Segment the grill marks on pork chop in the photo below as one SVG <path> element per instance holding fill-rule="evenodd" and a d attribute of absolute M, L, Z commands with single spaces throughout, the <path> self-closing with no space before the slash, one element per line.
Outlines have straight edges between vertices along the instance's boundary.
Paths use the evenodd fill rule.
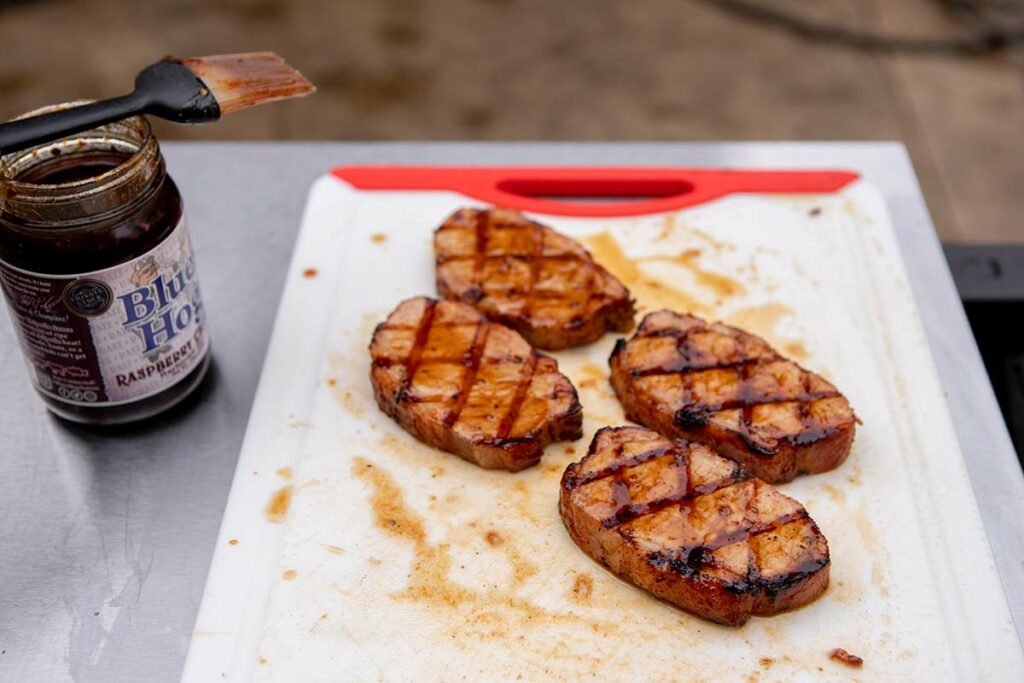
<path fill-rule="evenodd" d="M 566 468 L 561 485 L 560 511 L 571 537 L 589 555 L 624 578 L 666 600 L 706 618 L 726 624 L 742 624 L 752 614 L 770 614 L 802 605 L 816 598 L 827 587 L 829 560 L 827 541 L 803 507 L 702 444 L 666 438 L 650 430 L 633 427 L 605 428 L 597 432 L 586 457 Z"/>
<path fill-rule="evenodd" d="M 472 305 L 489 317 L 518 331 L 533 345 L 546 349 L 561 349 L 594 341 L 608 330 L 626 331 L 632 327 L 634 311 L 628 290 L 575 241 L 514 211 L 496 208 L 491 210 L 461 209 L 445 221 L 435 233 L 436 280 L 440 297 Z"/>
<path fill-rule="evenodd" d="M 634 336 L 627 341 L 620 340 L 611 356 L 612 384 L 630 419 L 669 435 L 707 442 L 766 481 L 776 483 L 790 480 L 798 474 L 820 472 L 836 467 L 847 457 L 853 440 L 856 418 L 847 400 L 828 381 L 780 355 L 763 339 L 721 323 L 710 324 L 694 316 L 661 311 L 647 315 Z"/>
<path fill-rule="evenodd" d="M 538 462 L 548 442 L 578 439 L 582 434 L 582 410 L 574 387 L 551 358 L 537 354 L 521 336 L 506 327 L 490 322 L 468 305 L 419 297 L 402 302 L 375 331 L 370 347 L 372 359 L 371 377 L 379 407 L 408 431 L 426 443 L 454 453 L 485 468 L 522 469 Z"/>

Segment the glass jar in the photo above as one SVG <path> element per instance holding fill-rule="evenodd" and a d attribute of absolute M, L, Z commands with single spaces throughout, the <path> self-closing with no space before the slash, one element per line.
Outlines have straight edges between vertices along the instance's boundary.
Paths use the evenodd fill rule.
<path fill-rule="evenodd" d="M 90 424 L 118 424 L 150 417 L 181 401 L 197 387 L 210 364 L 209 343 L 204 330 L 205 318 L 180 193 L 167 172 L 158 144 L 144 117 L 133 117 L 54 142 L 0 157 L 0 282 L 36 389 L 52 412 L 66 419 Z M 67 103 L 30 112 L 27 117 L 82 103 Z"/>

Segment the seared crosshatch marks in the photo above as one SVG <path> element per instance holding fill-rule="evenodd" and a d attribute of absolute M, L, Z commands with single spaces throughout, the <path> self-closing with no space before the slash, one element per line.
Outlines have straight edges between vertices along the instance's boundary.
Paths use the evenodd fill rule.
<path fill-rule="evenodd" d="M 472 347 L 468 355 L 468 371 L 462 389 L 459 393 L 452 408 L 443 420 L 445 425 L 451 427 L 457 422 L 468 399 L 471 389 L 475 382 L 482 358 L 483 352 L 491 326 L 487 324 L 478 324 L 475 334 Z"/>
<path fill-rule="evenodd" d="M 489 468 L 521 469 L 540 459 L 544 445 L 553 441 L 579 438 L 582 422 L 581 408 L 574 387 L 564 375 L 559 374 L 556 360 L 537 354 L 522 337 L 510 329 L 491 322 L 466 304 L 418 297 L 401 303 L 384 323 L 377 326 L 371 346 L 372 365 L 371 374 L 378 405 L 403 427 L 425 441 Z"/>
<path fill-rule="evenodd" d="M 404 400 L 407 396 L 412 379 L 419 367 L 426 342 L 432 327 L 436 305 L 436 301 L 430 300 L 427 305 L 416 329 L 416 334 L 412 349 L 405 362 L 406 369 L 402 392 L 399 397 L 399 401 Z"/>
<path fill-rule="evenodd" d="M 759 339 L 739 339 L 723 358 L 703 345 L 690 344 L 691 335 L 701 333 L 704 337 L 741 331 L 723 326 L 708 326 L 698 325 L 682 330 L 675 328 L 661 328 L 646 335 L 643 326 L 632 341 L 641 338 L 670 338 L 675 340 L 677 355 L 668 362 L 628 370 L 633 378 L 661 378 L 669 376 L 683 376 L 683 400 L 676 413 L 676 419 L 687 424 L 704 424 L 716 413 L 723 411 L 740 410 L 740 432 L 749 436 L 750 421 L 757 406 L 798 402 L 802 415 L 809 416 L 807 401 L 842 396 L 835 388 L 821 381 L 819 389 L 812 388 L 812 375 L 778 354 Z M 724 379 L 734 379 L 738 386 L 730 397 L 715 401 L 706 394 L 695 390 L 693 379 L 694 373 L 712 372 Z M 764 383 L 764 377 L 779 369 L 796 374 L 802 389 L 796 390 L 778 383 Z M 711 345 L 721 346 L 720 340 L 712 340 Z M 705 375 L 696 375 L 700 380 Z"/>
<path fill-rule="evenodd" d="M 488 230 L 487 221 L 487 216 L 482 213 L 476 217 L 475 228 L 476 250 L 475 254 L 471 257 L 474 261 L 474 279 L 475 291 L 474 296 L 478 299 L 483 293 L 483 285 L 484 269 L 487 259 Z"/>
<path fill-rule="evenodd" d="M 537 358 L 535 354 L 530 354 L 523 362 L 523 368 L 510 405 L 508 411 L 502 419 L 498 429 L 497 436 L 498 440 L 510 438 L 516 421 L 519 417 L 536 369 Z"/>
<path fill-rule="evenodd" d="M 531 240 L 531 249 L 528 257 L 529 261 L 529 279 L 525 294 L 525 301 L 522 313 L 523 317 L 528 319 L 533 309 L 534 300 L 537 295 L 537 284 L 540 272 L 544 238 L 543 229 L 537 223 L 531 223 L 529 229 Z"/>
<path fill-rule="evenodd" d="M 473 305 L 490 318 L 516 329 L 538 348 L 558 349 L 586 343 L 598 338 L 607 330 L 627 331 L 632 325 L 633 309 L 628 290 L 592 258 L 579 243 L 513 211 L 495 208 L 489 210 L 461 209 L 448 218 L 435 234 L 435 249 L 438 293 L 444 298 Z"/>
<path fill-rule="evenodd" d="M 837 466 L 849 454 L 856 418 L 848 402 L 831 383 L 777 353 L 765 340 L 736 328 L 669 311 L 660 311 L 646 315 L 634 337 L 618 342 L 611 356 L 612 384 L 630 419 L 667 434 L 709 443 L 768 482 L 787 481 L 800 473 L 823 471 Z"/>
<path fill-rule="evenodd" d="M 779 591 L 828 564 L 827 546 L 804 508 L 703 445 L 681 440 L 671 441 L 645 429 L 632 427 L 603 428 L 596 434 L 585 459 L 568 467 L 563 478 L 563 494 L 610 533 L 616 533 L 642 553 L 652 565 L 668 567 L 689 577 L 721 580 L 730 591 Z M 779 539 L 787 545 L 780 554 Z"/>
<path fill-rule="evenodd" d="M 437 335 L 433 346 L 447 350 L 460 350 L 460 336 L 464 339 L 467 335 L 456 334 L 468 326 L 464 323 L 434 323 L 437 300 L 428 299 L 418 325 L 383 324 L 378 329 L 392 332 L 415 331 L 413 344 L 405 361 L 405 374 L 398 400 L 420 403 L 452 403 L 443 420 L 445 426 L 452 427 L 457 423 L 469 398 L 482 362 L 485 347 L 492 324 L 480 317 L 473 322 L 472 344 L 459 355 L 446 355 L 427 349 L 427 344 L 432 334 Z M 447 366 L 466 369 L 461 374 L 461 381 L 451 387 L 447 393 L 425 393 L 422 386 L 414 387 L 418 371 L 433 366 Z M 529 369 L 524 372 L 512 401 L 495 435 L 499 438 L 507 438 L 512 424 L 517 416 L 533 373 L 532 355 L 523 362 Z M 386 363 L 394 359 L 380 359 Z"/>

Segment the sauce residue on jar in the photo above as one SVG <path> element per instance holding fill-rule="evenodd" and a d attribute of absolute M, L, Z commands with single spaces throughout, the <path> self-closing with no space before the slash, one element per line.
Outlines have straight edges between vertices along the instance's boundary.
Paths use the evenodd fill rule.
<path fill-rule="evenodd" d="M 131 155 L 108 152 L 91 152 L 71 155 L 57 155 L 26 170 L 15 178 L 18 182 L 46 185 L 55 185 L 80 182 L 98 177 L 116 168 L 130 159 Z"/>

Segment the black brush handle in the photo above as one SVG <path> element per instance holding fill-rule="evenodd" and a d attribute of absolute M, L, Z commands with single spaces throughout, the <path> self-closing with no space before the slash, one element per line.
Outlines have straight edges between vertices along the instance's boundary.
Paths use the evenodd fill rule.
<path fill-rule="evenodd" d="M 125 96 L 87 104 L 41 115 L 0 124 L 0 153 L 7 153 L 21 150 L 80 132 L 141 113 L 146 105 L 146 100 L 136 92 Z"/>
<path fill-rule="evenodd" d="M 143 70 L 136 78 L 134 92 L 128 95 L 33 117 L 0 124 L 0 155 L 19 151 L 135 115 L 147 113 L 178 123 L 203 123 L 217 120 L 220 115 L 220 108 L 214 96 L 201 80 L 187 67 L 179 61 L 168 59 L 156 63 Z"/>

